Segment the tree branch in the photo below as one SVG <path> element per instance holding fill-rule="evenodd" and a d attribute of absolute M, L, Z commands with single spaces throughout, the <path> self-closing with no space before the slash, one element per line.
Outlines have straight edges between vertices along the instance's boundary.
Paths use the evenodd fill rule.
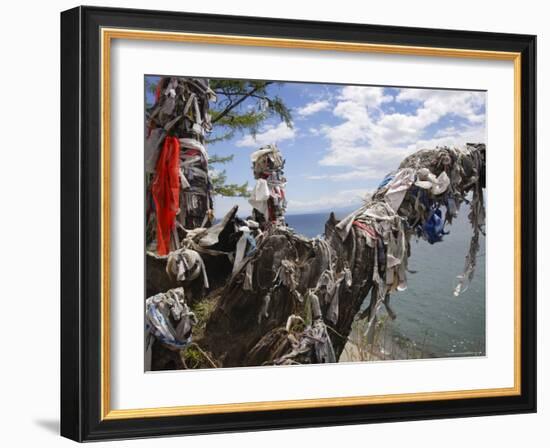
<path fill-rule="evenodd" d="M 264 88 L 273 82 L 268 82 L 263 85 L 259 85 L 247 93 L 243 95 L 240 99 L 226 107 L 216 118 L 212 120 L 212 124 L 214 124 L 229 113 L 231 111 L 244 102 L 248 98 L 252 96 L 259 90 Z"/>

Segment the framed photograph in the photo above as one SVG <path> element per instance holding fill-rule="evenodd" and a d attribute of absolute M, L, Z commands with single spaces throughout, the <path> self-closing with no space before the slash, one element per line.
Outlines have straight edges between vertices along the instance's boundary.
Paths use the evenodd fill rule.
<path fill-rule="evenodd" d="M 536 103 L 535 36 L 119 9 L 80 7 L 61 13 L 62 326 L 61 434 L 76 441 L 536 412 Z"/>

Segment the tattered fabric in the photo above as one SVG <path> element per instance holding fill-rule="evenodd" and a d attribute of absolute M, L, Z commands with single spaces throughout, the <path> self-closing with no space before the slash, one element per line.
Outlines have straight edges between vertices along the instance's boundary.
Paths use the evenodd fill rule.
<path fill-rule="evenodd" d="M 180 144 L 177 138 L 169 136 L 165 138 L 163 147 L 157 162 L 155 177 L 152 186 L 152 191 L 157 217 L 157 251 L 159 255 L 166 255 L 170 250 L 170 236 L 175 224 L 175 218 L 179 208 L 179 190 L 180 186 L 179 163 Z"/>

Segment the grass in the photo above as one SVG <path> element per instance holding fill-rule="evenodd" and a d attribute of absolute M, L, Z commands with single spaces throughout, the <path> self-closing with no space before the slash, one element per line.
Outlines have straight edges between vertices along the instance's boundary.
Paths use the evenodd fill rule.
<path fill-rule="evenodd" d="M 211 368 L 217 366 L 213 359 L 212 354 L 205 351 L 200 347 L 200 342 L 204 335 L 205 329 L 210 316 L 214 310 L 218 301 L 220 290 L 216 290 L 199 301 L 190 306 L 191 310 L 195 315 L 197 319 L 197 323 L 193 328 L 193 342 L 185 349 L 180 351 L 180 356 L 184 365 L 189 369 Z"/>
<path fill-rule="evenodd" d="M 197 323 L 193 329 L 193 339 L 196 341 L 201 340 L 203 336 L 207 321 L 214 310 L 216 306 L 219 296 L 218 291 L 214 291 L 214 292 L 199 301 L 191 306 L 192 313 L 193 311 L 197 319 Z"/>

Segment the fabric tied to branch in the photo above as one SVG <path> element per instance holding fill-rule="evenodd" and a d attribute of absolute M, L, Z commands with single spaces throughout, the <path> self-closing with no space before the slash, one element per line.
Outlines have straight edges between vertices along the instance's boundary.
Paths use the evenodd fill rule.
<path fill-rule="evenodd" d="M 197 251 L 187 248 L 181 248 L 169 254 L 166 267 L 166 271 L 169 277 L 178 281 L 181 282 L 187 281 L 188 282 L 192 281 L 199 277 L 201 271 L 203 276 L 203 281 L 205 288 L 209 288 L 209 283 L 204 262 L 201 256 Z"/>
<path fill-rule="evenodd" d="M 409 168 L 403 168 L 387 183 L 387 190 L 385 194 L 385 200 L 395 213 L 397 213 L 402 202 L 405 196 L 415 179 L 415 173 L 413 169 Z"/>
<path fill-rule="evenodd" d="M 249 199 L 249 202 L 251 206 L 259 211 L 264 217 L 268 217 L 268 200 L 270 196 L 270 192 L 267 181 L 263 178 L 258 179 Z"/>

